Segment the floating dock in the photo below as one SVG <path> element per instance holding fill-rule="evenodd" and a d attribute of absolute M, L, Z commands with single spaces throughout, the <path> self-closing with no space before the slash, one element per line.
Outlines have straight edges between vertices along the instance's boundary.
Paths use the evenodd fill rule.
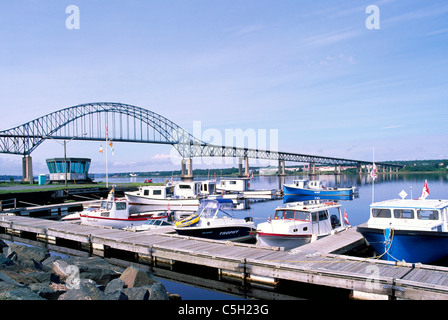
<path fill-rule="evenodd" d="M 28 239 L 64 247 L 87 251 L 91 254 L 111 257 L 112 252 L 127 252 L 137 263 L 145 263 L 155 266 L 162 264 L 174 265 L 180 263 L 216 269 L 220 276 L 232 276 L 248 286 L 257 284 L 275 286 L 284 281 L 303 284 L 344 289 L 350 292 L 353 297 L 366 297 L 373 299 L 448 299 L 448 268 L 428 265 L 401 263 L 355 257 L 333 253 L 347 251 L 351 247 L 363 240 L 353 228 L 286 252 L 280 248 L 263 248 L 256 245 L 217 241 L 181 236 L 166 230 L 155 232 L 132 232 L 121 230 L 92 227 L 65 222 L 19 216 L 0 215 L 0 233 L 2 238 L 11 240 Z"/>

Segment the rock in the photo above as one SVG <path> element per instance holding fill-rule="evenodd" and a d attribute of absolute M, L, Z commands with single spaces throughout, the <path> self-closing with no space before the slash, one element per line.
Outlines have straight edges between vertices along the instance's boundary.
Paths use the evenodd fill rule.
<path fill-rule="evenodd" d="M 124 281 L 126 286 L 129 288 L 142 286 L 147 285 L 151 285 L 155 282 L 157 282 L 157 281 L 154 276 L 141 269 L 137 268 L 133 266 L 129 266 L 131 267 L 126 268 L 119 278 L 120 279 Z"/>
<path fill-rule="evenodd" d="M 48 271 L 47 272 L 53 269 L 53 263 L 58 260 L 63 259 L 59 256 L 53 255 L 55 256 L 50 256 L 50 257 L 41 262 L 43 267 L 44 271 Z"/>
<path fill-rule="evenodd" d="M 122 280 L 118 278 L 117 279 L 113 279 L 113 280 L 109 282 L 105 288 L 104 293 L 106 294 L 110 294 L 116 292 L 122 292 L 125 286 L 125 282 Z"/>
<path fill-rule="evenodd" d="M 104 300 L 128 300 L 128 298 L 126 294 L 124 292 L 120 291 L 114 291 L 116 292 L 105 294 L 104 296 Z"/>
<path fill-rule="evenodd" d="M 148 291 L 150 292 L 149 300 L 169 300 L 169 297 L 164 286 L 160 281 L 153 283 Z"/>
<path fill-rule="evenodd" d="M 56 275 L 63 281 L 64 281 L 72 274 L 73 270 L 73 269 L 66 261 L 62 260 L 55 260 L 53 264 L 53 270 Z"/>
<path fill-rule="evenodd" d="M 33 247 L 12 243 L 8 246 L 10 250 L 16 252 L 19 260 L 33 260 L 40 263 L 46 259 L 51 256 L 50 255 L 49 250 L 46 248 Z"/>
<path fill-rule="evenodd" d="M 29 286 L 29 289 L 36 293 L 43 298 L 47 300 L 57 300 L 59 296 L 65 293 L 67 288 L 64 285 L 63 288 L 57 287 L 56 288 L 53 284 L 39 283 L 34 283 Z"/>
<path fill-rule="evenodd" d="M 124 292 L 129 300 L 135 300 L 140 301 L 145 300 L 149 300 L 150 294 L 150 292 L 144 287 L 131 287 L 133 288 L 128 288 L 124 289 Z"/>
<path fill-rule="evenodd" d="M 104 294 L 93 284 L 89 282 L 82 282 L 79 287 L 79 289 L 73 289 L 69 290 L 65 293 L 59 296 L 58 300 L 103 300 L 104 298 Z"/>
<path fill-rule="evenodd" d="M 38 294 L 26 287 L 18 287 L 14 286 L 8 290 L 6 290 L 0 291 L 0 300 L 46 300 L 43 298 Z"/>
<path fill-rule="evenodd" d="M 79 270 L 79 274 L 80 278 L 85 279 L 91 279 L 98 284 L 107 285 L 108 282 L 115 278 L 118 278 L 123 270 L 123 268 L 117 266 L 113 266 L 103 259 L 99 257 L 70 257 L 65 259 L 55 261 L 54 264 L 59 261 L 63 261 L 70 265 L 76 266 L 78 269 L 72 267 L 71 272 L 72 275 Z M 66 270 L 66 272 L 71 270 Z"/>
<path fill-rule="evenodd" d="M 152 274 L 136 267 L 130 267 L 126 269 L 112 265 L 100 257 L 73 257 L 63 258 L 59 256 L 50 256 L 47 249 L 29 247 L 15 244 L 8 247 L 4 242 L 0 240 L 0 281 L 0 300 L 154 300 L 169 300 L 170 296 L 161 282 L 156 279 Z"/>
<path fill-rule="evenodd" d="M 14 265 L 14 262 L 3 254 L 1 252 L 0 254 L 0 267 L 6 266 L 10 266 Z"/>

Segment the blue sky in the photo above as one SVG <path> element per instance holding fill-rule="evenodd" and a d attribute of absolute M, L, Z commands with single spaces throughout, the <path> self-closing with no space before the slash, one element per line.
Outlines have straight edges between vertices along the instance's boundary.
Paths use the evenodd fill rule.
<path fill-rule="evenodd" d="M 22 1 L 0 2 L 0 105 L 2 109 L 2 131 L 60 109 L 88 102 L 105 101 L 121 102 L 146 108 L 166 117 L 191 132 L 195 121 L 201 121 L 202 130 L 254 129 L 278 130 L 278 147 L 280 151 L 371 160 L 374 147 L 376 161 L 448 158 L 448 21 L 448 3 L 441 1 L 409 1 L 387 0 L 379 1 L 217 0 L 150 1 L 80 1 L 72 0 Z M 109 164 L 110 172 L 157 170 L 179 170 L 169 159 L 171 148 L 167 146 L 117 143 Z M 99 143 L 84 143 L 73 141 L 68 144 L 68 156 L 93 158 L 91 172 L 104 172 L 104 158 L 98 153 Z M 47 141 L 32 153 L 35 174 L 46 173 L 45 158 L 63 156 L 63 147 L 53 141 Z M 20 156 L 0 155 L 0 173 L 21 174 Z M 380 13 L 380 29 L 367 30 L 365 23 L 368 5 L 377 5 Z M 80 11 L 80 29 L 66 29 L 68 5 L 77 5 Z"/>

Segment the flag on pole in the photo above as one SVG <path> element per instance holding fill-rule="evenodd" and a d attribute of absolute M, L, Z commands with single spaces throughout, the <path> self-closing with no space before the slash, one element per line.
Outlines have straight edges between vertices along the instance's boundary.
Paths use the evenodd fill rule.
<path fill-rule="evenodd" d="M 374 162 L 373 165 L 372 169 L 370 173 L 371 178 L 374 180 L 376 180 L 377 176 L 377 168 Z"/>
<path fill-rule="evenodd" d="M 110 140 L 109 145 L 111 147 L 112 155 L 114 155 L 114 148 L 112 140 Z"/>
<path fill-rule="evenodd" d="M 350 225 L 349 222 L 347 214 L 346 209 L 344 209 L 344 215 L 343 220 L 344 218 L 344 224 L 346 225 Z"/>
<path fill-rule="evenodd" d="M 429 194 L 429 188 L 427 182 L 427 180 L 425 180 L 424 186 L 422 192 L 422 193 L 419 199 L 424 199 L 422 200 L 426 199 L 426 198 Z"/>

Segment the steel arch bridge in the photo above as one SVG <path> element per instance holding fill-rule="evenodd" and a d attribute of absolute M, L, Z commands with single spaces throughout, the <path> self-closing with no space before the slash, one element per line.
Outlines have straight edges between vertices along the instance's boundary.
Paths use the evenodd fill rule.
<path fill-rule="evenodd" d="M 348 159 L 319 156 L 227 146 L 220 146 L 206 143 L 194 137 L 188 132 L 170 120 L 152 111 L 139 107 L 122 103 L 104 102 L 97 102 L 78 105 L 62 109 L 43 116 L 8 130 L 0 131 L 0 153 L 13 154 L 28 156 L 46 139 L 103 141 L 109 139 L 115 142 L 131 142 L 165 144 L 172 145 L 183 158 L 204 157 L 231 157 L 248 158 L 322 164 L 329 165 L 369 165 L 373 162 Z M 387 163 L 376 163 L 391 168 L 399 168 L 403 166 Z"/>

